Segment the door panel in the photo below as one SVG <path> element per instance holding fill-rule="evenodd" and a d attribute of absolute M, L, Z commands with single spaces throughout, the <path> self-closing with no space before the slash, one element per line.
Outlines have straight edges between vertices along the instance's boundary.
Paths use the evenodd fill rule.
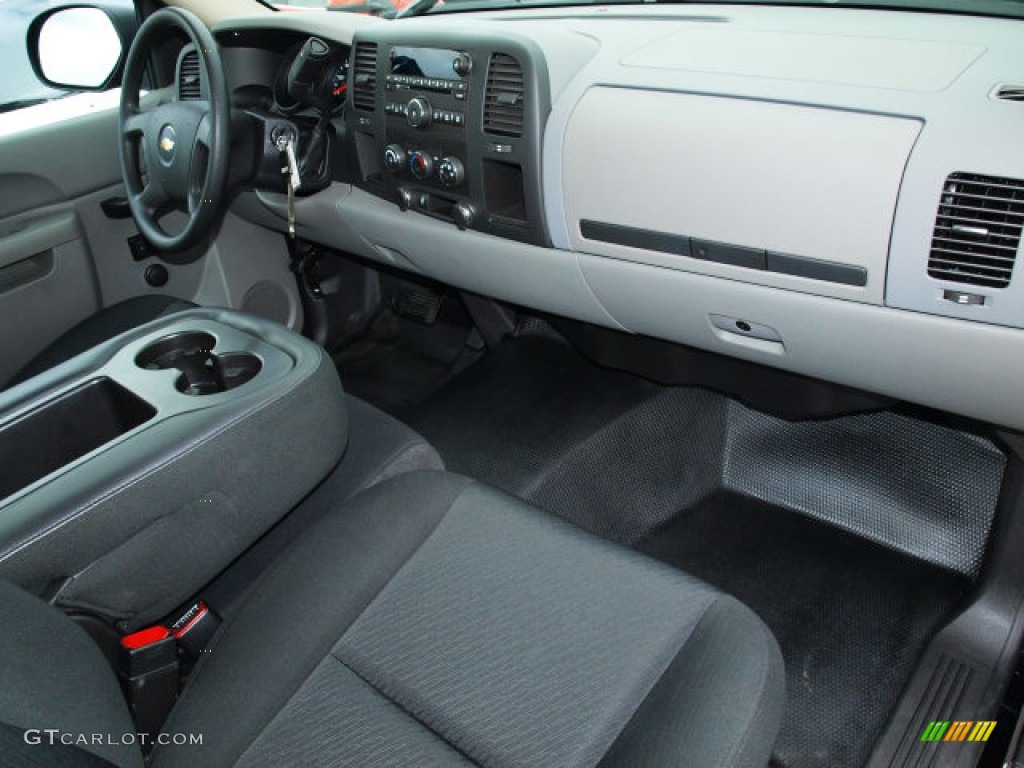
<path fill-rule="evenodd" d="M 75 200 L 91 191 L 116 184 L 120 177 L 116 156 L 117 110 L 108 108 L 92 111 L 84 104 L 87 113 L 73 119 L 32 126 L 23 113 L 9 116 L 19 118 L 19 129 L 0 136 L 0 317 L 6 318 L 0 329 L 0 386 L 39 351 L 79 321 L 98 310 L 102 303 L 100 285 L 87 235 L 75 205 Z"/>
<path fill-rule="evenodd" d="M 68 201 L 119 182 L 120 176 L 117 154 L 118 109 L 114 104 L 109 104 L 109 94 L 85 95 L 67 97 L 76 100 L 88 97 L 80 106 L 86 113 L 70 118 L 46 123 L 50 105 L 44 104 L 4 116 L 4 124 L 9 118 L 20 118 L 17 130 L 3 132 L 4 125 L 0 123 L 0 220 L 21 212 Z M 39 121 L 25 119 L 25 113 L 40 112 Z M 94 100 L 98 101 L 103 106 L 93 109 Z"/>
<path fill-rule="evenodd" d="M 0 269 L 13 265 L 18 262 L 82 237 L 74 215 L 71 211 L 59 211 L 50 215 L 26 216 L 11 220 L 6 228 L 0 228 Z"/>
<path fill-rule="evenodd" d="M 0 222 L 0 315 L 6 319 L 0 332 L 0 382 L 7 380 L 42 348 L 54 340 L 69 327 L 98 309 L 100 300 L 95 271 L 74 211 L 58 209 L 49 212 L 27 213 Z"/>
<path fill-rule="evenodd" d="M 28 360 L 68 329 L 102 307 L 145 293 L 165 293 L 204 304 L 247 309 L 298 328 L 302 323 L 301 303 L 289 265 L 283 238 L 228 214 L 215 242 L 202 257 L 188 264 L 171 264 L 153 256 L 137 262 L 127 240 L 138 234 L 133 219 L 109 219 L 100 208 L 103 200 L 124 195 L 117 155 L 118 117 L 117 100 L 109 93 L 86 95 L 82 103 L 83 114 L 50 122 L 52 106 L 84 97 L 78 96 L 0 116 L 0 319 L 0 387 Z M 155 288 L 146 281 L 146 270 L 161 264 L 169 274 L 168 284 Z M 42 119 L 33 122 L 29 113 L 38 109 Z M 17 117 L 13 130 L 7 119 Z"/>

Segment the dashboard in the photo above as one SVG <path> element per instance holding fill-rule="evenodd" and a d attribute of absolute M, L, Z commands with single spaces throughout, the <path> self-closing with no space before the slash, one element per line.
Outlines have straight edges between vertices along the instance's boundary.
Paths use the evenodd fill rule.
<path fill-rule="evenodd" d="M 234 19 L 215 26 L 236 97 L 301 122 L 301 105 L 289 104 L 280 82 L 311 35 L 328 47 L 312 91 L 330 102 L 332 142 L 329 183 L 298 202 L 296 216 L 300 236 L 502 300 L 629 332 L 662 338 L 1019 429 L 1024 428 L 1024 266 L 1017 264 L 1024 210 L 1024 23 L 1007 19 L 833 8 L 688 5 L 584 7 L 438 15 L 390 22 L 347 14 L 297 13 Z M 265 226 L 283 230 L 287 202 L 279 191 L 264 187 L 235 201 L 235 212 Z"/>

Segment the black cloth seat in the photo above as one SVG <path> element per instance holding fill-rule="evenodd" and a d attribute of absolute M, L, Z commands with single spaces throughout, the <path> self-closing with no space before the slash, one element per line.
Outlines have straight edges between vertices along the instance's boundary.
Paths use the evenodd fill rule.
<path fill-rule="evenodd" d="M 560 766 L 766 766 L 783 708 L 783 667 L 776 641 L 758 618 L 742 604 L 692 577 L 583 531 L 467 478 L 441 472 L 412 472 L 390 479 L 357 496 L 318 522 L 268 569 L 223 626 L 211 652 L 203 656 L 164 728 L 166 734 L 202 734 L 202 745 L 155 747 L 152 766 Z M 75 733 L 124 733 L 128 716 L 97 649 L 55 610 L 9 586 L 0 590 L 0 654 L 15 661 L 0 668 L 0 723 L 0 755 L 5 732 L 53 727 Z M 138 748 L 82 745 L 84 766 L 97 755 L 119 766 L 141 766 Z"/>
<path fill-rule="evenodd" d="M 74 326 L 33 358 L 6 383 L 5 387 L 10 387 L 60 364 L 89 349 L 122 333 L 161 317 L 196 307 L 193 303 L 166 295 L 145 295 L 123 301 L 104 308 Z"/>

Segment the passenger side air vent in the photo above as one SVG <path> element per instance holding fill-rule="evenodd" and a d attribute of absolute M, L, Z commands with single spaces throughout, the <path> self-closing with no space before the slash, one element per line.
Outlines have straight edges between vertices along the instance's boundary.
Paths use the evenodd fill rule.
<path fill-rule="evenodd" d="M 181 101 L 201 99 L 201 83 L 199 55 L 197 51 L 193 50 L 185 54 L 181 61 L 178 85 L 178 96 Z"/>
<path fill-rule="evenodd" d="M 378 47 L 376 43 L 358 42 L 355 47 L 353 99 L 355 109 L 362 111 L 374 111 L 376 107 L 376 76 Z"/>
<path fill-rule="evenodd" d="M 522 135 L 524 115 L 524 78 L 522 68 L 516 59 L 506 54 L 496 53 L 491 56 L 486 83 L 483 119 L 483 128 L 485 132 L 504 136 L 517 137 Z"/>
<path fill-rule="evenodd" d="M 1005 288 L 1010 282 L 1024 223 L 1024 181 L 954 172 L 946 179 L 939 207 L 928 265 L 928 273 L 932 278 L 993 288 Z"/>
<path fill-rule="evenodd" d="M 1011 101 L 1024 102 L 1024 85 L 1018 85 L 1004 84 L 997 87 L 993 93 L 993 98 L 1000 100 L 1006 100 Z"/>

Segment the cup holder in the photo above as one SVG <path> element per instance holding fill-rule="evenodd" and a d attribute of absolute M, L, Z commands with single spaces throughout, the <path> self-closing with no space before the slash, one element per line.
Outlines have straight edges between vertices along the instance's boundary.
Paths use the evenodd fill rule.
<path fill-rule="evenodd" d="M 204 332 L 186 332 L 165 337 L 145 347 L 136 357 L 136 365 L 147 370 L 164 370 L 174 368 L 181 372 L 174 385 L 181 392 L 188 395 L 203 395 L 214 394 L 236 388 L 253 379 L 262 370 L 262 362 L 257 356 L 244 352 L 235 352 L 220 354 L 214 352 L 216 337 Z"/>
<path fill-rule="evenodd" d="M 238 387 L 253 379 L 262 370 L 262 363 L 258 357 L 249 353 L 241 352 L 234 352 L 215 356 L 219 361 L 221 376 L 225 390 L 230 390 Z"/>
<path fill-rule="evenodd" d="M 204 354 L 211 355 L 216 344 L 216 338 L 207 332 L 185 332 L 164 337 L 144 348 L 137 356 L 135 362 L 139 367 L 149 370 L 161 370 L 179 367 L 180 359 L 187 356 L 194 356 Z"/>

